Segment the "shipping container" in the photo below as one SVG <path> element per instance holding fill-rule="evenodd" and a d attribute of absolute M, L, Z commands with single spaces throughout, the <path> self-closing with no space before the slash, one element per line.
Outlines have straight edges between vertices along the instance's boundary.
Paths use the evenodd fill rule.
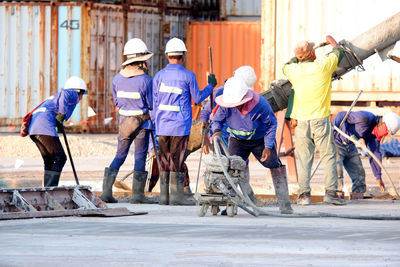
<path fill-rule="evenodd" d="M 220 20 L 237 21 L 257 21 L 261 20 L 261 8 L 262 0 L 220 0 Z"/>
<path fill-rule="evenodd" d="M 89 95 L 85 96 L 73 113 L 69 127 L 78 131 L 105 132 L 117 132 L 118 116 L 115 111 L 111 92 L 113 76 L 120 71 L 123 55 L 123 46 L 128 39 L 136 37 L 144 40 L 148 47 L 155 55 L 149 62 L 150 72 L 152 76 L 166 64 L 165 57 L 163 52 L 166 41 L 174 36 L 186 40 L 186 23 L 191 19 L 217 20 L 219 9 L 217 0 L 197 1 L 193 0 L 181 1 L 174 0 L 160 1 L 138 1 L 126 1 L 123 5 L 118 2 L 97 3 L 92 1 L 74 2 L 0 2 L 0 131 L 18 131 L 22 117 L 49 96 L 61 90 L 67 78 L 73 75 L 82 77 L 88 83 Z"/>
<path fill-rule="evenodd" d="M 285 79 L 282 70 L 283 65 L 294 55 L 293 51 L 297 42 L 301 40 L 307 40 L 317 43 L 323 42 L 328 34 L 333 36 L 338 42 L 344 39 L 350 41 L 356 37 L 400 11 L 400 1 L 394 0 L 377 1 L 373 0 L 355 0 L 351 1 L 341 0 L 326 1 L 312 0 L 297 1 L 293 0 L 263 0 L 262 27 L 262 54 L 261 67 L 262 73 L 261 82 L 266 85 L 274 79 Z M 354 70 L 344 75 L 342 79 L 333 83 L 332 101 L 347 101 L 351 103 L 360 89 L 365 90 L 360 100 L 371 101 L 379 100 L 383 102 L 395 98 L 399 98 L 400 86 L 400 64 L 387 60 L 383 62 L 376 54 L 363 61 L 364 71 Z M 317 56 L 327 53 L 332 49 L 328 46 L 316 50 Z"/>
<path fill-rule="evenodd" d="M 224 81 L 233 76 L 233 71 L 243 65 L 248 65 L 253 67 L 258 78 L 260 75 L 261 33 L 260 35 L 261 26 L 261 22 L 243 22 L 222 21 L 218 22 L 189 22 L 187 30 L 187 43 L 188 52 L 185 66 L 196 74 L 199 87 L 204 88 L 207 84 L 207 73 L 210 69 L 209 58 L 209 46 L 212 50 L 213 71 L 216 76 L 218 82 L 218 86 L 223 85 Z M 258 82 L 255 84 L 255 90 L 259 91 L 263 91 Z"/>

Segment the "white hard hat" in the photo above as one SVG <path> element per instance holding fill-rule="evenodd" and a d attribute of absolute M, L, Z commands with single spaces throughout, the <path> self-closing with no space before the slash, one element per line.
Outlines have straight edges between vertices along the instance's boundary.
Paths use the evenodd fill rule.
<path fill-rule="evenodd" d="M 243 80 L 237 77 L 230 77 L 226 82 L 224 86 L 224 90 L 222 95 L 218 96 L 216 99 L 216 103 L 223 107 L 234 107 L 238 106 L 247 102 L 253 98 L 253 94 Z"/>
<path fill-rule="evenodd" d="M 235 70 L 234 73 L 234 77 L 238 77 L 238 78 L 242 79 L 249 88 L 249 89 L 254 90 L 254 85 L 257 80 L 257 77 L 254 70 L 251 66 L 242 66 Z"/>
<path fill-rule="evenodd" d="M 165 54 L 167 54 L 171 56 L 178 55 L 182 55 L 187 52 L 187 50 L 184 42 L 180 39 L 176 38 L 173 38 L 169 40 L 166 45 Z"/>
<path fill-rule="evenodd" d="M 389 113 L 384 114 L 382 118 L 382 120 L 386 125 L 390 134 L 394 135 L 400 128 L 400 116 L 395 113 L 391 112 L 387 112 Z"/>
<path fill-rule="evenodd" d="M 127 56 L 127 60 L 122 64 L 123 66 L 132 63 L 132 62 L 145 61 L 149 59 L 153 56 L 153 52 L 149 51 L 146 45 L 141 39 L 137 38 L 132 38 L 134 39 L 131 39 L 125 44 L 124 49 L 124 55 Z"/>
<path fill-rule="evenodd" d="M 85 81 L 79 77 L 75 76 L 72 76 L 66 80 L 64 87 L 64 89 L 70 89 L 78 91 L 84 91 L 84 94 L 88 94 L 88 93 Z"/>

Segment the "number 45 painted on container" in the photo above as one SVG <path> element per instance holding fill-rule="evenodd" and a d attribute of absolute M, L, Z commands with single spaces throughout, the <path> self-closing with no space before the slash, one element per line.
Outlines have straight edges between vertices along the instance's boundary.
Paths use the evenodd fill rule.
<path fill-rule="evenodd" d="M 66 28 L 68 30 L 78 30 L 80 26 L 80 21 L 78 20 L 65 20 L 65 21 L 61 23 L 60 27 L 62 28 Z"/>

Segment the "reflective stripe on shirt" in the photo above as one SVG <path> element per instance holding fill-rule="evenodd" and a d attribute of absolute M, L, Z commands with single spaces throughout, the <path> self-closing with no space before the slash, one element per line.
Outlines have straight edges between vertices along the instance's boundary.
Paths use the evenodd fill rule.
<path fill-rule="evenodd" d="M 250 132 L 238 130 L 235 130 L 229 127 L 228 126 L 227 131 L 231 132 L 235 135 L 240 136 L 248 136 L 247 139 L 248 140 L 250 140 L 253 135 L 255 134 L 256 130 L 255 128 L 254 130 Z"/>
<path fill-rule="evenodd" d="M 182 89 L 177 87 L 167 86 L 165 84 L 161 83 L 159 91 L 160 92 L 170 93 L 177 94 L 181 95 L 182 93 Z"/>
<path fill-rule="evenodd" d="M 132 116 L 143 115 L 143 111 L 141 110 L 128 110 L 120 109 L 119 112 L 120 115 L 127 116 Z"/>
<path fill-rule="evenodd" d="M 37 108 L 32 114 L 35 114 L 41 112 L 45 112 L 47 110 L 46 107 L 39 107 L 41 108 Z"/>
<path fill-rule="evenodd" d="M 120 98 L 136 99 L 140 99 L 141 97 L 140 93 L 138 92 L 132 92 L 118 91 L 117 93 L 117 97 Z"/>
<path fill-rule="evenodd" d="M 166 105 L 160 104 L 159 107 L 160 110 L 171 111 L 179 112 L 180 110 L 180 106 Z"/>

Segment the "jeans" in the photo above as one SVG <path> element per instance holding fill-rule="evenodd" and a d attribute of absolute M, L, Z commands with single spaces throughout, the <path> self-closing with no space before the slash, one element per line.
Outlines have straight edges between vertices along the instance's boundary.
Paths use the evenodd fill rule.
<path fill-rule="evenodd" d="M 35 143 L 39 150 L 42 156 L 44 163 L 44 169 L 57 172 L 61 172 L 67 160 L 67 157 L 61 144 L 59 137 L 54 136 L 40 135 L 31 135 L 30 138 Z"/>
<path fill-rule="evenodd" d="M 230 154 L 240 156 L 243 160 L 247 161 L 248 158 L 251 152 L 256 158 L 264 167 L 269 168 L 278 168 L 282 165 L 277 154 L 275 144 L 271 151 L 271 157 L 269 161 L 265 162 L 261 161 L 262 153 L 264 149 L 264 138 L 256 140 L 243 140 L 232 137 L 229 137 L 228 148 Z"/>
<path fill-rule="evenodd" d="M 135 148 L 134 156 L 135 160 L 134 166 L 134 170 L 144 172 L 145 170 L 145 166 L 148 148 L 150 130 L 145 129 L 141 128 L 132 135 L 128 137 L 125 137 L 120 134 L 118 136 L 118 146 L 116 155 L 114 159 L 110 165 L 110 169 L 119 170 L 122 165 L 125 161 L 129 151 L 132 142 L 134 142 Z"/>
<path fill-rule="evenodd" d="M 324 178 L 325 190 L 337 190 L 338 175 L 336 165 L 336 149 L 334 143 L 329 116 L 321 119 L 308 120 L 304 121 L 298 121 L 298 125 L 295 129 L 295 136 L 296 156 L 298 160 L 298 178 L 299 190 L 298 194 L 309 193 L 311 192 L 310 183 L 311 170 L 313 162 L 315 149 L 319 150 L 322 165 L 324 169 Z"/>
<path fill-rule="evenodd" d="M 336 146 L 337 152 L 337 159 L 338 165 L 337 165 L 339 176 L 340 183 L 343 183 L 343 172 L 342 167 L 344 167 L 350 177 L 352 181 L 352 193 L 366 193 L 365 176 L 365 171 L 362 164 L 360 157 L 357 150 L 351 149 L 346 149 Z"/>

